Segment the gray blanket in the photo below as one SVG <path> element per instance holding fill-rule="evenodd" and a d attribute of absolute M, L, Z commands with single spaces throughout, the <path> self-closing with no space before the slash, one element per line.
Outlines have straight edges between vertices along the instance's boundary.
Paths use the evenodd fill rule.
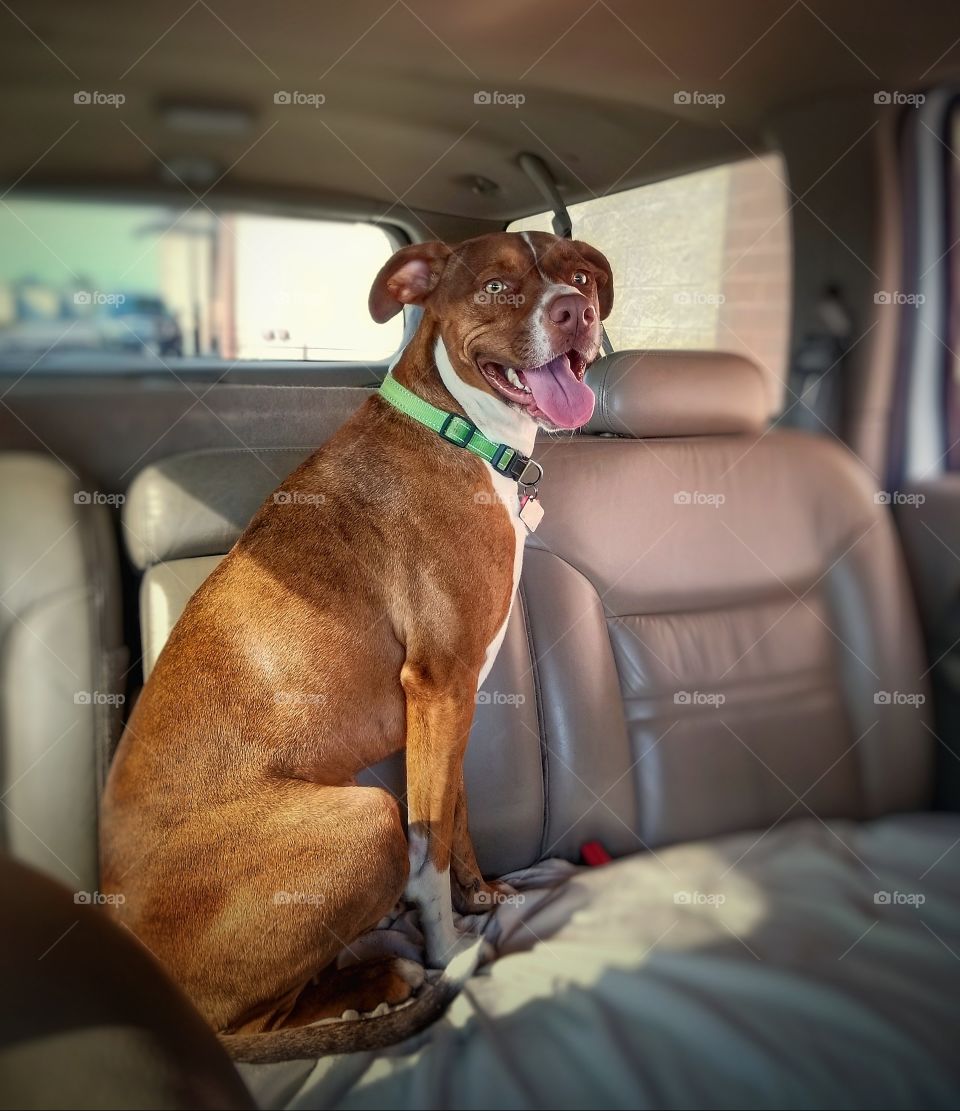
<path fill-rule="evenodd" d="M 498 955 L 475 975 L 443 1020 L 416 1038 L 386 1052 L 242 1069 L 262 1106 L 298 1108 L 888 1107 L 956 1107 L 960 1097 L 960 820 L 956 815 L 907 815 L 867 824 L 796 821 L 769 831 L 671 847 L 591 869 L 552 860 L 508 878 L 522 896 L 462 925 L 483 931 Z M 412 912 L 381 923 L 379 943 L 415 952 L 420 941 Z"/>

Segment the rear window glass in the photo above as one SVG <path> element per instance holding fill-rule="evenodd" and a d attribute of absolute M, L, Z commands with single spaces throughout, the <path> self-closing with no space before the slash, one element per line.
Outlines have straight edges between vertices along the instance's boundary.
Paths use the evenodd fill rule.
<path fill-rule="evenodd" d="M 373 277 L 396 247 L 382 228 L 367 224 L 241 213 L 212 213 L 199 206 L 193 209 L 53 200 L 8 198 L 0 208 L 0 354 L 20 353 L 34 359 L 50 352 L 120 351 L 131 357 L 208 357 L 223 360 L 308 360 L 373 362 L 389 358 L 401 343 L 402 318 L 377 326 L 367 312 L 367 296 Z"/>
<path fill-rule="evenodd" d="M 615 307 L 605 327 L 615 349 L 711 349 L 737 351 L 754 360 L 766 373 L 772 410 L 782 407 L 786 375 L 790 300 L 790 239 L 785 171 L 780 156 L 770 155 L 701 171 L 570 206 L 574 235 L 603 250 L 612 264 L 615 280 Z M 515 221 L 508 230 L 551 230 L 551 213 Z"/>

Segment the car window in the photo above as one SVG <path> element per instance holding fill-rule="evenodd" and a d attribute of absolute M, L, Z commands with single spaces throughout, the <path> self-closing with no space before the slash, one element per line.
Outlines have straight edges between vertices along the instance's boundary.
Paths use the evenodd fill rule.
<path fill-rule="evenodd" d="M 0 355 L 20 352 L 33 360 L 49 352 L 123 351 L 134 360 L 148 354 L 168 360 L 184 357 L 226 360 L 307 360 L 372 362 L 389 358 L 401 343 L 402 318 L 376 326 L 366 310 L 371 279 L 396 247 L 386 230 L 369 224 L 197 209 L 187 211 L 167 206 L 123 205 L 41 198 L 7 199 L 0 208 Z"/>
<path fill-rule="evenodd" d="M 616 280 L 615 307 L 605 326 L 614 348 L 725 349 L 744 353 L 765 369 L 773 410 L 782 407 L 786 375 L 790 296 L 790 239 L 785 171 L 778 154 L 725 165 L 571 205 L 574 236 L 600 248 L 610 260 Z M 508 230 L 551 230 L 551 214 L 546 213 L 513 222 Z"/>

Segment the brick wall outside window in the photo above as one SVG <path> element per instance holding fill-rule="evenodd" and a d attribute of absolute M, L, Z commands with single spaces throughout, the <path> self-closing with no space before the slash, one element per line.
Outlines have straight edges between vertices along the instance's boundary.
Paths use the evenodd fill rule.
<path fill-rule="evenodd" d="M 772 155 L 709 169 L 570 206 L 575 236 L 596 246 L 610 258 L 615 280 L 615 308 L 605 326 L 615 348 L 734 350 L 755 360 L 767 375 L 771 413 L 782 407 L 786 374 L 790 300 L 790 238 L 789 203 L 780 156 Z M 550 215 L 542 214 L 512 223 L 510 230 L 550 230 Z"/>

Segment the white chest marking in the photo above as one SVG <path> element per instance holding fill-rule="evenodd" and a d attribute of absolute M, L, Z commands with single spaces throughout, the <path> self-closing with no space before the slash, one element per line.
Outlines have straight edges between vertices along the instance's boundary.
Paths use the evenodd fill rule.
<path fill-rule="evenodd" d="M 502 624 L 487 648 L 483 665 L 479 674 L 478 687 L 484 682 L 500 650 L 515 600 L 522 566 L 525 538 L 528 530 L 519 517 L 519 501 L 516 481 L 505 476 L 493 473 L 491 477 L 496 495 L 508 511 L 514 531 L 515 543 L 511 597 L 507 613 Z"/>
<path fill-rule="evenodd" d="M 469 418 L 492 441 L 507 443 L 529 457 L 533 451 L 537 427 L 532 419 L 484 391 L 469 385 L 454 370 L 442 340 L 437 340 L 435 358 L 440 375 L 447 389 L 461 405 Z M 507 614 L 487 648 L 479 677 L 478 686 L 485 680 L 502 645 L 520 577 L 527 528 L 519 517 L 518 487 L 514 480 L 489 468 L 488 472 L 495 494 L 509 515 L 514 530 L 515 542 L 511 599 Z"/>

